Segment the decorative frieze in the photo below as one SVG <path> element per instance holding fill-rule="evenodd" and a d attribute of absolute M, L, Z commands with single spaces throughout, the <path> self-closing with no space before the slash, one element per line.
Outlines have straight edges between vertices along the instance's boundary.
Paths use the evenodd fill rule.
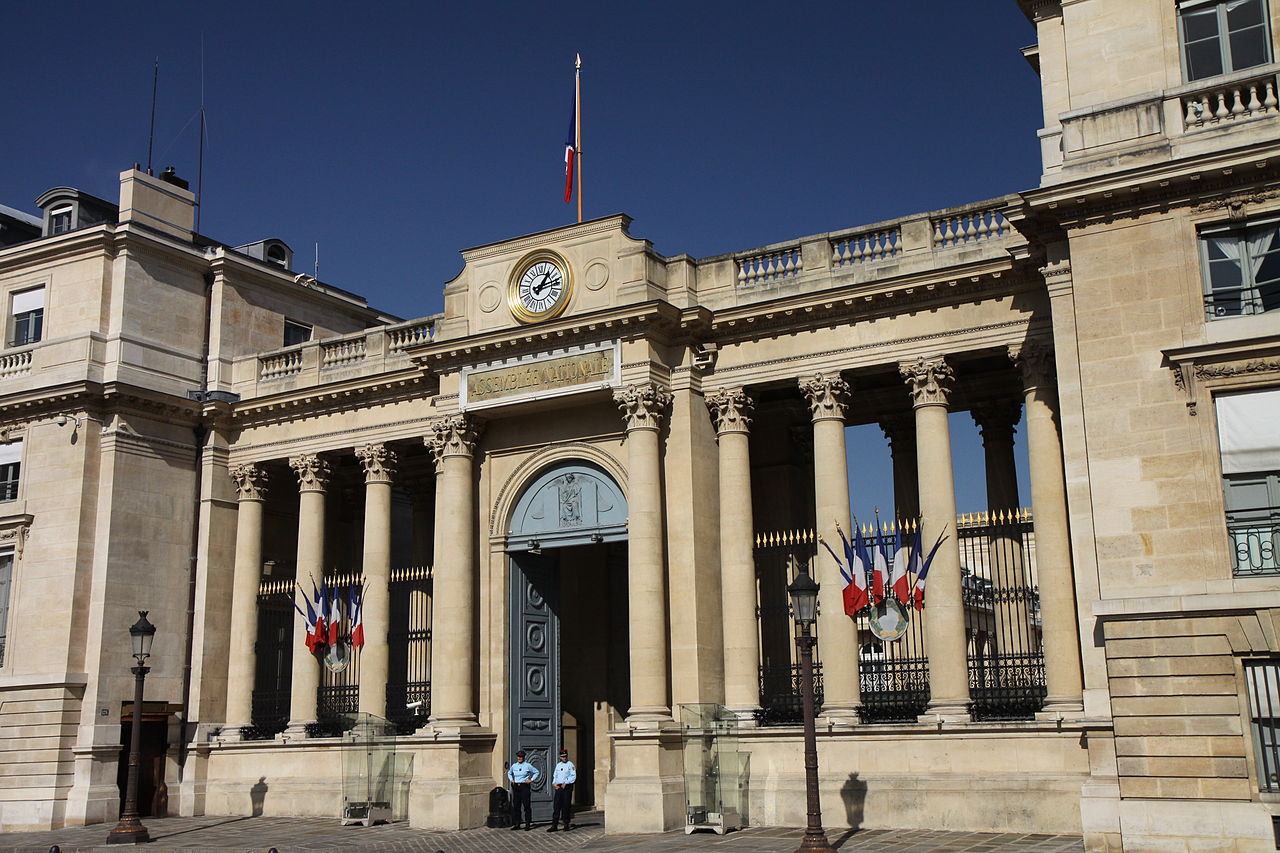
<path fill-rule="evenodd" d="M 813 421 L 833 419 L 843 420 L 852 391 L 851 386 L 837 375 L 831 376 L 819 373 L 809 378 L 800 380 L 799 387 L 809 404 Z"/>
<path fill-rule="evenodd" d="M 331 476 L 331 465 L 316 454 L 303 454 L 289 459 L 289 465 L 294 471 L 298 478 L 300 491 L 325 491 Z"/>
<path fill-rule="evenodd" d="M 250 463 L 232 467 L 228 472 L 235 483 L 237 490 L 237 496 L 240 501 L 264 501 L 267 495 L 269 478 L 266 471 L 256 464 Z"/>
<path fill-rule="evenodd" d="M 755 403 L 742 387 L 719 390 L 706 398 L 706 403 L 712 415 L 718 434 L 733 432 L 748 432 Z"/>
<path fill-rule="evenodd" d="M 943 357 L 920 357 L 914 360 L 901 362 L 899 366 L 900 374 L 908 386 L 908 390 L 915 407 L 934 405 L 947 406 L 954 382 L 954 371 Z"/>
<path fill-rule="evenodd" d="M 21 561 L 27 537 L 29 533 L 32 516 L 26 515 L 17 523 L 12 523 L 0 529 L 0 547 L 10 545 L 14 547 L 15 558 Z"/>
<path fill-rule="evenodd" d="M 434 420 L 430 425 L 432 434 L 424 438 L 424 443 L 431 451 L 438 463 L 446 456 L 472 456 L 477 442 L 483 431 L 483 423 L 464 414 L 457 414 Z"/>
<path fill-rule="evenodd" d="M 671 401 L 671 395 L 667 390 L 651 383 L 644 383 L 626 387 L 614 392 L 614 399 L 625 419 L 627 431 L 647 429 L 657 431 L 660 427 L 663 413 Z"/>
<path fill-rule="evenodd" d="M 1024 387 L 1028 390 L 1055 383 L 1056 378 L 1055 357 L 1052 349 L 1038 340 L 1031 339 L 1019 344 L 1011 345 L 1008 349 L 1009 357 L 1021 371 Z"/>
<path fill-rule="evenodd" d="M 361 446 L 355 449 L 355 454 L 363 466 L 367 483 L 380 483 L 391 482 L 396 472 L 397 464 L 397 455 L 383 444 L 378 443 Z"/>

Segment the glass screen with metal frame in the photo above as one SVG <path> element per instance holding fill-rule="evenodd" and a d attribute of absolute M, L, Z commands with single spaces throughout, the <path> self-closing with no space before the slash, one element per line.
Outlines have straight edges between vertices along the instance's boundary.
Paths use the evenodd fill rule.
<path fill-rule="evenodd" d="M 1270 61 L 1270 50 L 1266 0 L 1217 0 L 1217 2 L 1196 2 L 1180 4 L 1179 21 L 1184 68 L 1187 81 L 1194 81 L 1265 64 Z"/>

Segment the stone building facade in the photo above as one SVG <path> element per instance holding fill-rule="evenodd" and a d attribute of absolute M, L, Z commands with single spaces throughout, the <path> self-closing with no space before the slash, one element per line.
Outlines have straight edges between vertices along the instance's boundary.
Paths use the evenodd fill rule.
<path fill-rule="evenodd" d="M 1275 0 L 1020 0 L 1040 39 L 1026 53 L 1044 88 L 1042 185 L 1024 193 L 709 258 L 660 255 L 617 215 L 469 249 L 437 315 L 402 323 L 351 294 L 289 271 L 288 247 L 270 239 L 234 250 L 193 233 L 192 196 L 176 177 L 123 172 L 118 205 L 64 187 L 41 196 L 42 218 L 5 209 L 19 238 L 0 247 L 0 289 L 8 319 L 0 377 L 0 575 L 5 643 L 0 678 L 0 824 L 17 829 L 114 819 L 124 715 L 132 710 L 124 630 L 142 608 L 162 627 L 147 691 L 150 802 L 181 813 L 336 815 L 359 712 L 396 727 L 399 808 L 414 826 L 457 829 L 484 822 L 490 789 L 517 746 L 541 760 L 570 743 L 583 773 L 578 800 L 603 808 L 610 832 L 660 831 L 685 822 L 682 708 L 716 704 L 735 722 L 745 763 L 740 807 L 751 824 L 802 824 L 805 807 L 785 585 L 802 569 L 821 580 L 819 745 L 824 813 L 831 825 L 1083 833 L 1088 850 L 1274 850 L 1280 690 L 1276 545 L 1280 479 L 1280 179 Z M 900 641 L 876 640 L 866 616 L 847 617 L 829 545 L 851 528 L 845 428 L 876 423 L 892 449 L 896 529 L 936 542 L 925 605 Z M 982 429 L 989 514 L 957 520 L 948 415 L 968 411 Z M 294 610 L 315 588 L 338 598 L 338 642 L 315 653 Z M 1032 507 L 1019 508 L 1012 429 L 1024 418 Z M 358 600 L 365 634 L 359 650 L 346 642 Z"/>

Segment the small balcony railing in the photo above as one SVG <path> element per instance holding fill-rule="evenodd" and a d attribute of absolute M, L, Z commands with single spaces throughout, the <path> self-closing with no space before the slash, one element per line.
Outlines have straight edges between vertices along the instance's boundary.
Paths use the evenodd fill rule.
<path fill-rule="evenodd" d="M 1268 507 L 1259 509 L 1238 510 L 1227 513 L 1227 527 L 1233 550 L 1233 575 L 1238 576 L 1248 576 L 1280 574 L 1280 560 L 1277 555 L 1277 545 L 1280 541 L 1280 507 Z"/>

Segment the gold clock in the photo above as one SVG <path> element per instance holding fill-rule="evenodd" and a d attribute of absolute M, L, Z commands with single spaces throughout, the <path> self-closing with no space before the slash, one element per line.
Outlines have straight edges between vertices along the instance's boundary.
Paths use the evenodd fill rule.
<path fill-rule="evenodd" d="M 572 294 L 572 277 L 570 265 L 562 256 L 549 250 L 538 250 L 524 257 L 514 268 L 508 291 L 508 301 L 511 312 L 520 322 L 531 323 L 551 319 L 561 314 L 567 306 Z"/>

